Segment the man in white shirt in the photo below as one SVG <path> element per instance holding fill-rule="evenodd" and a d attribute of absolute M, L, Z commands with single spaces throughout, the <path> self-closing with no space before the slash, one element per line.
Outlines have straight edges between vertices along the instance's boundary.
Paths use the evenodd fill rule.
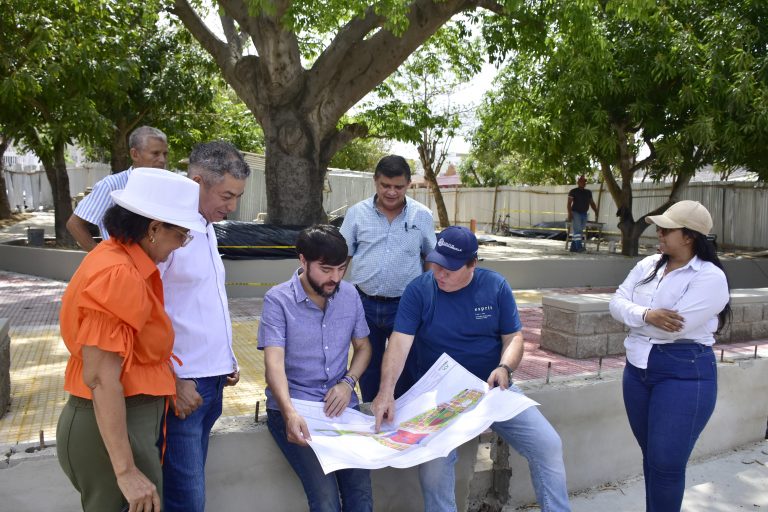
<path fill-rule="evenodd" d="M 250 170 L 239 151 L 227 142 L 215 141 L 197 145 L 190 154 L 188 176 L 200 185 L 199 220 L 207 229 L 206 235 L 195 236 L 188 246 L 174 252 L 165 263 L 159 265 L 163 281 L 166 310 L 172 321 L 175 334 L 174 354 L 183 364 L 173 361 L 178 384 L 174 413 L 168 413 L 165 439 L 166 449 L 163 467 L 163 508 L 165 512 L 181 511 L 188 512 L 203 511 L 205 506 L 205 466 L 210 430 L 222 411 L 223 386 L 236 385 L 239 379 L 238 365 L 232 348 L 232 331 L 225 288 L 224 267 L 218 252 L 217 242 L 212 223 L 222 220 L 236 208 L 238 199 L 242 196 Z"/>
<path fill-rule="evenodd" d="M 103 219 L 106 210 L 114 204 L 109 193 L 116 190 L 122 190 L 126 185 L 133 168 L 145 167 L 166 169 L 168 150 L 167 137 L 161 130 L 148 126 L 141 126 L 133 131 L 129 137 L 129 153 L 133 163 L 132 167 L 119 173 L 109 175 L 97 182 L 94 186 L 92 192 L 80 202 L 66 224 L 68 230 L 78 244 L 87 251 L 93 250 L 97 243 L 90 234 L 89 223 L 97 226 L 101 234 L 102 240 L 107 240 L 109 235 L 104 226 Z"/>

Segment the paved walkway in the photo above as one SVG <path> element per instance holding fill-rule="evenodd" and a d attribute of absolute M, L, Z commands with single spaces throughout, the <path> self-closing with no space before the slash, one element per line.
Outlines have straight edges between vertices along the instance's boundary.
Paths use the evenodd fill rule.
<path fill-rule="evenodd" d="M 38 441 L 41 430 L 48 441 L 54 437 L 57 418 L 66 398 L 63 388 L 63 375 L 68 355 L 59 334 L 58 317 L 61 296 L 66 286 L 64 282 L 0 271 L 0 317 L 10 319 L 11 351 L 12 404 L 0 423 L 0 447 Z M 768 509 L 768 468 L 766 464 L 768 448 L 763 442 L 739 451 L 692 464 L 683 511 L 726 511 Z M 225 389 L 224 416 L 253 415 L 256 403 L 260 401 L 263 412 L 264 386 L 263 354 L 256 349 L 257 328 L 262 306 L 261 298 L 230 299 L 235 351 L 241 366 L 242 378 L 237 387 Z M 600 365 L 599 360 L 574 360 L 543 350 L 539 346 L 542 318 L 541 295 L 547 293 L 611 292 L 613 288 L 523 290 L 515 292 L 525 331 L 525 357 L 515 376 L 518 381 L 551 378 L 575 378 L 597 373 Z M 641 478 L 578 494 L 573 500 L 573 512 L 631 512 L 643 510 L 643 486 Z M 761 342 L 716 346 L 724 361 L 752 356 L 757 345 L 759 357 L 768 357 L 768 339 Z M 527 258 L 545 253 L 550 258 L 561 246 L 561 242 L 515 240 Z M 617 356 L 602 359 L 602 371 L 624 367 L 623 357 Z M 0 241 L 22 235 L 25 227 L 18 226 L 0 231 Z M 46 219 L 39 215 L 24 224 L 43 227 L 52 222 L 52 215 Z M 482 248 L 486 257 L 500 257 L 506 251 L 496 248 Z M 599 257 L 614 257 L 600 253 Z M 560 258 L 568 255 L 563 250 Z"/>
<path fill-rule="evenodd" d="M 63 376 L 68 354 L 59 333 L 58 312 L 66 283 L 43 278 L 0 271 L 0 317 L 9 318 L 12 343 L 11 360 L 12 400 L 10 409 L 0 421 L 0 447 L 37 441 L 42 430 L 46 439 L 54 437 L 57 418 L 66 398 L 63 388 Z M 517 293 L 525 338 L 525 357 L 514 378 L 519 381 L 550 378 L 556 379 L 586 375 L 624 367 L 623 356 L 604 357 L 601 369 L 599 359 L 572 359 L 541 349 L 539 345 L 542 319 L 541 297 L 542 293 L 581 293 L 588 289 L 574 289 L 527 290 Z M 257 329 L 262 307 L 262 298 L 238 298 L 229 300 L 233 327 L 233 346 L 241 368 L 241 381 L 237 386 L 225 389 L 224 416 L 254 415 L 256 402 L 261 402 L 260 410 L 264 411 L 265 388 L 263 354 L 256 347 Z M 755 342 L 723 346 L 724 358 L 745 357 L 753 353 Z M 761 357 L 768 357 L 768 340 L 758 344 Z M 612 288 L 589 289 L 593 292 L 607 292 Z"/>

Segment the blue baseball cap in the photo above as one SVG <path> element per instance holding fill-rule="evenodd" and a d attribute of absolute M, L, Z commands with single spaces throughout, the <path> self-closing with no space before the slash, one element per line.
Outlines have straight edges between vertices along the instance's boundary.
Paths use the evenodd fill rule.
<path fill-rule="evenodd" d="M 435 247 L 426 257 L 424 261 L 435 263 L 451 271 L 458 270 L 469 261 L 477 257 L 478 247 L 478 242 L 476 237 L 468 228 L 460 226 L 450 226 L 442 231 L 437 237 L 437 243 Z"/>

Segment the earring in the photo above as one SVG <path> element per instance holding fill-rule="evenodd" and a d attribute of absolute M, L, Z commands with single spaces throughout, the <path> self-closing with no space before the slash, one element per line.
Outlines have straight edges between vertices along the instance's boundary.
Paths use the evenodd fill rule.
<path fill-rule="evenodd" d="M 150 243 L 154 244 L 156 240 L 154 240 L 156 239 L 152 236 L 149 237 Z"/>

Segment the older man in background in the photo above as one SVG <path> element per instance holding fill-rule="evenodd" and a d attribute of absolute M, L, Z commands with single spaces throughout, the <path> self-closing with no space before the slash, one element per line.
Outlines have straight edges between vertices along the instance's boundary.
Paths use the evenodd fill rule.
<path fill-rule="evenodd" d="M 156 128 L 148 126 L 141 126 L 133 131 L 129 137 L 129 153 L 133 163 L 132 167 L 119 173 L 109 175 L 97 182 L 94 186 L 92 192 L 81 201 L 67 222 L 66 227 L 77 243 L 87 251 L 92 250 L 98 243 L 92 236 L 89 229 L 89 224 L 97 225 L 103 241 L 109 239 L 109 234 L 103 224 L 103 218 L 107 209 L 114 204 L 109 193 L 113 191 L 124 189 L 131 173 L 134 168 L 147 167 L 165 169 L 167 164 L 168 147 L 166 134 Z"/>

